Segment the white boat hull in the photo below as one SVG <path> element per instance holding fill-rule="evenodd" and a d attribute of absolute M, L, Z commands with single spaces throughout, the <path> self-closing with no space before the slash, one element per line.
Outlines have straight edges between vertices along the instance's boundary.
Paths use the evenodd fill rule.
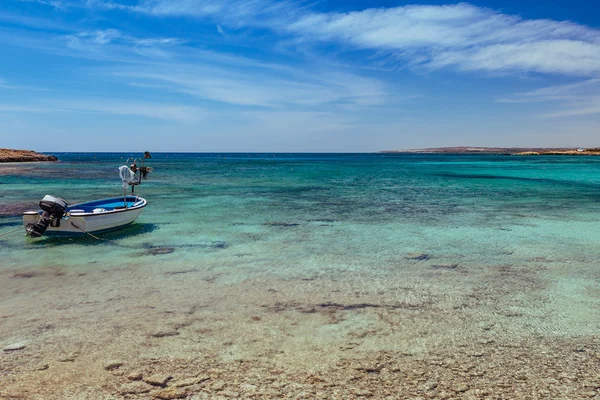
<path fill-rule="evenodd" d="M 66 215 L 61 219 L 59 225 L 52 224 L 46 229 L 45 235 L 63 235 L 74 236 L 89 233 L 98 233 L 118 229 L 133 223 L 141 213 L 146 204 L 146 200 L 142 198 L 136 198 L 136 202 L 132 202 L 131 207 L 92 212 L 87 212 L 78 209 L 89 204 L 101 202 L 80 203 L 69 207 L 72 211 L 68 211 Z M 41 211 L 30 211 L 23 214 L 23 224 L 26 228 L 28 224 L 36 224 L 40 217 Z M 109 201 L 112 199 L 107 199 L 104 201 Z"/>

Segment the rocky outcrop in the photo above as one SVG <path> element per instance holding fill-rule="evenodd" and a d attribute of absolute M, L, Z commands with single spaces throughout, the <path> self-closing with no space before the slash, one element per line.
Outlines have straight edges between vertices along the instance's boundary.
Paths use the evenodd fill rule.
<path fill-rule="evenodd" d="M 29 150 L 20 150 L 4 149 L 0 148 L 0 163 L 7 162 L 31 162 L 52 161 L 56 161 L 59 159 L 55 156 L 42 154 Z"/>

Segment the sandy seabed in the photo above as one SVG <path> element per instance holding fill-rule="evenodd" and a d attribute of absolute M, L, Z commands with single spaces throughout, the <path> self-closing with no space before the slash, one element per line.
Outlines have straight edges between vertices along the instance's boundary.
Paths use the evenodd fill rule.
<path fill-rule="evenodd" d="M 600 340 L 597 335 L 599 316 L 584 313 L 599 306 L 600 292 L 595 283 L 582 287 L 585 297 L 558 296 L 555 284 L 564 271 L 556 269 L 549 276 L 543 267 L 522 269 L 508 266 L 479 267 L 434 265 L 417 261 L 389 273 L 323 273 L 292 277 L 264 274 L 245 279 L 232 279 L 226 271 L 194 265 L 171 265 L 159 254 L 154 265 L 130 262 L 120 267 L 74 267 L 16 268 L 0 270 L 0 374 L 0 399 L 138 399 L 305 398 L 344 399 L 367 398 L 396 399 L 569 399 L 600 398 Z"/>

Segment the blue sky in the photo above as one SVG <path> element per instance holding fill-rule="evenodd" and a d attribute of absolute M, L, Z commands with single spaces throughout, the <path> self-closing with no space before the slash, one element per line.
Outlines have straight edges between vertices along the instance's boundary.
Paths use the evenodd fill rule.
<path fill-rule="evenodd" d="M 366 151 L 458 145 L 491 146 L 600 146 L 600 2 L 587 0 L 493 0 L 464 3 L 435 1 L 407 2 L 395 1 L 189 0 L 3 0 L 0 9 L 0 147 L 23 148 L 45 151 L 234 151 L 247 152 Z"/>

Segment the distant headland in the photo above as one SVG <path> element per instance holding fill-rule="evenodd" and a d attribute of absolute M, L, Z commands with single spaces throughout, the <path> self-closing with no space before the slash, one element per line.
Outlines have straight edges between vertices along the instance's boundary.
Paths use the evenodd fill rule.
<path fill-rule="evenodd" d="M 0 148 L 0 163 L 15 162 L 31 162 L 54 161 L 58 160 L 57 156 L 41 154 L 34 151 L 28 150 L 20 150 L 6 149 Z"/>
<path fill-rule="evenodd" d="M 584 156 L 595 155 L 600 156 L 600 148 L 517 148 L 483 147 L 475 147 L 461 146 L 459 147 L 445 147 L 418 149 L 394 150 L 386 150 L 378 152 L 380 153 L 438 153 L 461 154 L 489 154 L 512 155 L 573 155 Z"/>

